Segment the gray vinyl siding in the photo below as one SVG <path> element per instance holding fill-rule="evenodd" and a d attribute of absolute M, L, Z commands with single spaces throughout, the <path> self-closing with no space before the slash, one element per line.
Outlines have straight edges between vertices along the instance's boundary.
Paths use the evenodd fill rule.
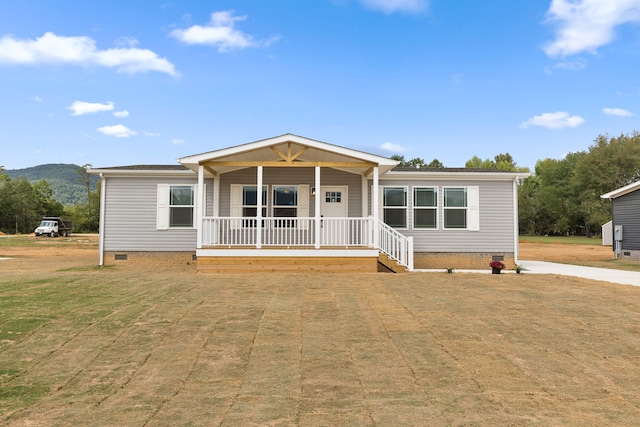
<path fill-rule="evenodd" d="M 328 168 L 321 168 L 320 179 L 322 186 L 339 185 L 348 187 L 348 217 L 362 217 L 362 191 L 361 176 L 359 175 Z M 263 185 L 269 186 L 267 215 L 271 217 L 271 189 L 273 185 L 309 185 L 310 188 L 315 186 L 315 168 L 263 168 Z M 257 168 L 248 168 L 221 175 L 220 188 L 220 217 L 230 216 L 230 184 L 257 185 Z M 313 196 L 310 196 L 309 207 L 310 216 L 315 216 L 315 208 Z"/>
<path fill-rule="evenodd" d="M 109 251 L 196 251 L 196 229 L 176 229 L 160 230 L 156 229 L 157 219 L 157 184 L 197 184 L 197 179 L 151 177 L 143 178 L 107 177 L 106 181 L 104 227 L 104 250 Z M 213 184 L 211 180 L 205 180 L 207 195 L 207 213 L 212 213 L 212 192 Z"/>
<path fill-rule="evenodd" d="M 613 226 L 623 225 L 623 233 L 622 250 L 640 250 L 640 189 L 612 200 L 612 206 Z"/>
<path fill-rule="evenodd" d="M 514 208 L 513 181 L 507 181 L 413 180 L 388 180 L 380 179 L 380 186 L 391 186 L 408 187 L 408 213 L 407 220 L 408 228 L 397 230 L 403 234 L 414 238 L 414 252 L 500 252 L 513 253 L 515 243 L 514 223 L 518 221 L 514 217 Z M 469 186 L 479 186 L 479 231 L 443 229 L 442 201 L 443 197 L 443 187 L 466 187 Z M 412 203 L 413 196 L 412 188 L 417 186 L 422 187 L 438 187 L 438 228 L 434 230 L 412 229 L 413 220 Z"/>

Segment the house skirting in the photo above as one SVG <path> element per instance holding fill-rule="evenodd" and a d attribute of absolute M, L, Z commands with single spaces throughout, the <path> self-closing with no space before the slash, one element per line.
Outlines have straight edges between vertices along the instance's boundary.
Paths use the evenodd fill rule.
<path fill-rule="evenodd" d="M 186 252 L 164 251 L 104 251 L 104 265 L 124 265 L 128 264 L 135 265 L 161 265 L 163 266 L 195 264 L 195 251 Z"/>
<path fill-rule="evenodd" d="M 632 260 L 640 260 L 640 250 L 630 250 L 622 249 L 620 253 L 619 259 Z"/>
<path fill-rule="evenodd" d="M 378 250 L 291 250 L 269 249 L 232 249 L 228 250 L 214 249 L 203 249 L 197 251 L 197 272 L 232 273 L 278 272 L 321 272 L 328 273 L 377 272 Z"/>
<path fill-rule="evenodd" d="M 514 269 L 516 265 L 514 261 L 514 254 L 501 252 L 476 253 L 444 252 L 431 252 L 427 253 L 414 253 L 414 269 L 445 269 L 449 268 L 458 269 L 468 269 L 477 270 L 490 269 L 489 263 L 495 258 L 501 260 L 505 263 L 507 269 Z"/>

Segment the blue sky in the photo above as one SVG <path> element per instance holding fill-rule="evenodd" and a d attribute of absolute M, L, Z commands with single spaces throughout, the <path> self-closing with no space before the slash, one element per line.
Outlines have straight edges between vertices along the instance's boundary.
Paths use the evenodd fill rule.
<path fill-rule="evenodd" d="M 431 162 L 435 157 L 449 167 L 461 167 L 472 157 L 490 158 L 508 151 L 519 165 L 533 168 L 538 159 L 563 158 L 568 152 L 586 150 L 600 133 L 613 136 L 638 130 L 640 87 L 640 0 L 425 0 L 129 1 L 114 0 L 106 2 L 31 0 L 0 3 L 0 140 L 0 164 L 11 170 L 47 163 L 91 164 L 96 167 L 138 164 L 173 164 L 177 158 L 289 133 L 385 156 L 398 154 Z"/>

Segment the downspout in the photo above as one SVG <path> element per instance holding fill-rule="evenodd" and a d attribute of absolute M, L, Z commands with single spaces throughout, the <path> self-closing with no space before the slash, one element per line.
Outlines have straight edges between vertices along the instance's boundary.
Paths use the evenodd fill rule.
<path fill-rule="evenodd" d="M 104 266 L 104 248 L 105 212 L 106 206 L 105 202 L 106 196 L 106 179 L 102 173 L 99 174 L 101 181 L 100 208 L 99 231 L 99 266 Z"/>
<path fill-rule="evenodd" d="M 516 177 L 513 182 L 513 195 L 514 217 L 514 263 L 518 266 L 519 244 L 519 229 L 518 206 L 518 185 L 517 187 L 518 178 Z"/>

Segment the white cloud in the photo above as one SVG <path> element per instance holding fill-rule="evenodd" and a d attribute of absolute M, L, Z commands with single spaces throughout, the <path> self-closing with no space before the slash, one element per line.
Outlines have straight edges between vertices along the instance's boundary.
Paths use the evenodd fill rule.
<path fill-rule="evenodd" d="M 402 152 L 405 150 L 404 149 L 401 145 L 389 142 L 384 142 L 380 147 L 380 149 L 386 151 L 396 153 Z"/>
<path fill-rule="evenodd" d="M 183 139 L 174 138 L 173 140 L 172 138 L 172 143 L 176 145 L 181 145 L 185 143 L 186 141 Z"/>
<path fill-rule="evenodd" d="M 256 40 L 250 35 L 236 29 L 234 24 L 246 20 L 246 16 L 235 16 L 233 11 L 212 12 L 210 24 L 204 26 L 194 25 L 186 29 L 175 29 L 170 35 L 187 44 L 196 44 L 209 45 L 217 48 L 219 52 L 225 52 L 238 49 L 267 46 L 279 39 L 278 35 L 267 40 L 260 41 Z"/>
<path fill-rule="evenodd" d="M 581 58 L 574 61 L 564 61 L 557 63 L 554 67 L 554 68 L 563 70 L 578 71 L 586 67 L 586 63 L 584 59 Z"/>
<path fill-rule="evenodd" d="M 403 12 L 412 13 L 422 12 L 428 8 L 429 4 L 429 0 L 359 0 L 364 6 L 370 9 L 383 11 L 385 13 Z"/>
<path fill-rule="evenodd" d="M 121 111 L 117 111 L 113 112 L 113 115 L 116 117 L 127 117 L 129 116 L 129 112 L 127 110 L 123 110 Z"/>
<path fill-rule="evenodd" d="M 160 133 L 149 132 L 147 131 L 143 131 L 143 135 L 147 137 L 156 137 L 160 136 Z"/>
<path fill-rule="evenodd" d="M 545 53 L 551 57 L 568 56 L 583 52 L 596 53 L 596 49 L 611 42 L 615 37 L 615 28 L 620 25 L 628 23 L 640 23 L 640 0 L 553 0 L 547 13 L 547 21 L 556 24 L 556 39 L 544 47 Z"/>
<path fill-rule="evenodd" d="M 139 42 L 136 38 L 123 36 L 124 37 L 119 37 L 114 43 L 118 46 L 133 47 L 138 46 Z"/>
<path fill-rule="evenodd" d="M 76 116 L 93 113 L 105 111 L 109 111 L 113 110 L 114 106 L 113 102 L 107 102 L 106 104 L 96 103 L 92 103 L 80 101 L 75 101 L 66 109 L 72 110 L 72 115 Z"/>
<path fill-rule="evenodd" d="M 549 129 L 575 128 L 583 124 L 586 120 L 577 115 L 571 116 L 566 112 L 554 112 L 552 113 L 544 113 L 540 115 L 531 117 L 526 121 L 521 123 L 520 127 L 525 128 L 532 126 L 537 126 Z"/>
<path fill-rule="evenodd" d="M 125 48 L 114 48 L 103 50 L 98 50 L 95 41 L 89 37 L 83 36 L 65 37 L 49 32 L 34 40 L 20 40 L 10 35 L 6 35 L 0 38 L 0 64 L 18 65 L 67 64 L 81 66 L 96 66 L 116 69 L 120 73 L 128 73 L 133 74 L 141 72 L 154 71 L 163 72 L 175 76 L 177 73 L 173 64 L 150 50 L 131 47 Z"/>
<path fill-rule="evenodd" d="M 113 136 L 119 138 L 127 138 L 133 136 L 138 133 L 123 125 L 113 125 L 111 126 L 104 126 L 97 129 L 101 133 L 108 136 Z"/>
<path fill-rule="evenodd" d="M 619 108 L 603 108 L 602 111 L 604 114 L 614 116 L 623 117 L 627 117 L 634 116 L 632 115 L 634 114 L 627 110 Z"/>
<path fill-rule="evenodd" d="M 43 99 L 40 97 L 38 96 L 34 96 L 30 98 L 32 100 L 36 102 L 43 102 Z"/>

